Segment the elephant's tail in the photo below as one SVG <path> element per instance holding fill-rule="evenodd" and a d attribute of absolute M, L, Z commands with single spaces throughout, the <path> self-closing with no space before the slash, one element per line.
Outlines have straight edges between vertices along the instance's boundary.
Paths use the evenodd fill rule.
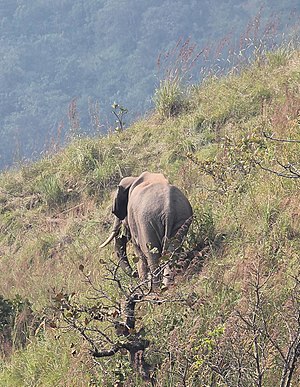
<path fill-rule="evenodd" d="M 191 224 L 193 217 L 194 216 L 191 216 L 182 224 L 178 227 L 174 236 L 174 228 L 170 227 L 169 221 L 166 225 L 165 234 L 165 235 L 163 243 L 163 251 L 173 252 L 181 246 L 184 238 L 186 235 Z M 173 231 L 173 236 L 172 234 Z"/>
<path fill-rule="evenodd" d="M 164 231 L 164 236 L 162 242 L 162 253 L 169 251 L 170 239 L 171 241 L 172 233 L 172 226 L 173 222 L 172 215 L 170 214 L 166 214 L 165 220 Z"/>

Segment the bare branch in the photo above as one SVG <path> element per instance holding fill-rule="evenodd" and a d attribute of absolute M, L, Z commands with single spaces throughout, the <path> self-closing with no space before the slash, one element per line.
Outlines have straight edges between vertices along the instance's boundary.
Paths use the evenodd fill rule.
<path fill-rule="evenodd" d="M 296 179 L 300 178 L 300 172 L 299 174 L 294 171 L 290 171 L 291 173 L 292 174 L 288 174 L 276 171 L 269 168 L 263 166 L 259 161 L 255 161 L 255 165 L 256 163 L 261 169 L 274 174 L 280 177 L 288 178 L 292 179 Z"/>
<path fill-rule="evenodd" d="M 286 143 L 300 143 L 300 140 L 290 139 L 282 139 L 273 137 L 273 135 L 269 135 L 265 132 L 263 132 L 264 137 L 273 141 L 281 142 Z"/>
<path fill-rule="evenodd" d="M 90 276 L 84 273 L 83 274 L 85 278 L 85 282 L 88 283 L 91 288 L 97 293 L 97 297 L 94 298 L 98 300 L 100 299 L 104 299 L 103 298 L 111 302 L 111 304 L 117 308 L 118 309 L 120 309 L 120 304 L 116 302 L 104 291 L 102 289 L 95 286 Z"/>
<path fill-rule="evenodd" d="M 119 345 L 115 345 L 109 350 L 102 350 L 100 351 L 96 350 L 91 352 L 92 356 L 96 358 L 108 357 L 112 356 L 118 352 L 118 351 L 123 347 Z"/>

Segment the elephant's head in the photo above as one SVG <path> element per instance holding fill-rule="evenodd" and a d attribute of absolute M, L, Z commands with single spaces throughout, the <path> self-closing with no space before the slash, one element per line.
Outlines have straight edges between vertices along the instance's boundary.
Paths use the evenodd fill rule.
<path fill-rule="evenodd" d="M 102 248 L 109 244 L 114 239 L 114 245 L 115 253 L 117 257 L 120 261 L 120 266 L 128 273 L 132 273 L 132 269 L 128 261 L 126 250 L 126 244 L 130 238 L 130 234 L 128 228 L 126 234 L 128 235 L 123 235 L 120 231 L 122 224 L 125 224 L 127 222 L 122 222 L 127 216 L 127 209 L 129 193 L 130 188 L 133 183 L 136 179 L 136 177 L 126 177 L 121 180 L 114 197 L 112 208 L 112 212 L 115 216 L 115 218 L 112 231 L 109 237 L 101 244 L 100 248 Z"/>
<path fill-rule="evenodd" d="M 100 248 L 102 248 L 109 244 L 118 234 L 122 225 L 122 221 L 126 218 L 127 214 L 127 209 L 129 193 L 129 190 L 131 186 L 136 179 L 136 177 L 126 177 L 121 180 L 114 197 L 112 208 L 112 212 L 115 216 L 115 219 L 112 231 L 109 237 L 101 244 Z"/>
<path fill-rule="evenodd" d="M 114 199 L 112 209 L 112 213 L 121 221 L 125 219 L 127 215 L 127 207 L 128 203 L 129 191 L 133 183 L 136 181 L 137 177 L 126 177 L 124 178 L 123 178 L 118 186 Z"/>

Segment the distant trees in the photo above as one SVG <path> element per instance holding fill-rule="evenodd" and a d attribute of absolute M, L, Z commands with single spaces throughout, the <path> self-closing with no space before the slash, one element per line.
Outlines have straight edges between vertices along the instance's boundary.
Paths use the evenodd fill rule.
<path fill-rule="evenodd" d="M 251 18 L 257 13 L 260 6 L 257 1 L 228 0 L 221 3 L 217 0 L 200 2 L 193 0 L 186 2 L 182 0 L 150 0 L 146 2 L 121 0 L 84 1 L 76 0 L 51 1 L 41 0 L 30 3 L 25 1 L 7 0 L 0 4 L 0 132 L 1 136 L 0 151 L 0 169 L 16 161 L 17 142 L 23 144 L 18 158 L 31 158 L 34 152 L 40 153 L 56 132 L 62 121 L 67 122 L 68 105 L 73 98 L 77 99 L 82 126 L 85 132 L 91 131 L 88 102 L 89 98 L 98 101 L 104 125 L 109 125 L 113 118 L 110 112 L 110 105 L 117 100 L 128 108 L 131 120 L 151 107 L 154 88 L 158 85 L 156 61 L 160 52 L 174 46 L 180 37 L 190 37 L 200 47 L 206 45 L 208 41 L 217 40 L 231 33 L 239 34 Z M 283 9 L 269 0 L 261 14 L 267 19 L 272 12 L 279 13 L 284 25 L 289 24 L 293 10 L 295 18 L 299 13 L 299 4 L 293 0 L 286 1 Z M 200 79 L 196 71 L 195 83 Z"/>

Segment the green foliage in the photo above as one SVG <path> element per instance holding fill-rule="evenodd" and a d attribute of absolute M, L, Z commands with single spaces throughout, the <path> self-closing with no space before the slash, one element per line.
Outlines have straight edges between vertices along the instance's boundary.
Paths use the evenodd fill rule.
<path fill-rule="evenodd" d="M 47 176 L 41 176 L 40 180 L 37 185 L 37 190 L 41 195 L 42 199 L 49 207 L 51 206 L 58 205 L 62 204 L 65 200 L 66 199 L 66 195 L 63 190 L 61 186 L 61 184 L 57 176 L 55 175 L 49 175 Z"/>
<path fill-rule="evenodd" d="M 56 244 L 56 240 L 54 236 L 47 233 L 48 234 L 42 235 L 40 236 L 37 241 L 37 247 L 41 258 L 45 260 L 50 258 L 52 257 L 53 249 L 54 248 Z"/>
<path fill-rule="evenodd" d="M 13 299 L 9 300 L 0 295 L 0 337 L 1 349 L 0 356 L 9 355 L 13 349 L 17 349 L 22 347 L 26 344 L 31 332 L 31 327 L 33 320 L 33 315 L 30 302 L 26 299 L 24 300 L 17 294 Z"/>
<path fill-rule="evenodd" d="M 217 340 L 221 338 L 224 333 L 225 329 L 224 325 L 220 325 L 215 328 L 211 331 L 207 331 L 207 337 L 204 337 L 200 339 L 198 345 L 193 348 L 195 349 L 193 349 L 195 353 L 199 352 L 204 353 L 207 357 L 211 356 L 211 353 L 215 348 L 217 344 Z M 192 365 L 192 368 L 197 372 L 199 368 L 203 365 L 204 361 L 204 360 L 201 355 L 197 354 L 195 355 L 194 356 L 194 361 Z"/>
<path fill-rule="evenodd" d="M 284 66 L 287 64 L 289 59 L 291 58 L 293 50 L 289 46 L 285 44 L 286 45 L 282 45 L 282 47 L 277 50 L 273 52 L 267 52 L 266 55 L 266 59 L 269 64 L 270 64 L 271 68 L 276 68 Z"/>
<path fill-rule="evenodd" d="M 161 81 L 159 88 L 155 90 L 154 101 L 156 111 L 162 119 L 165 119 L 176 116 L 183 110 L 184 106 L 184 101 L 182 87 L 178 79 L 168 79 Z"/>
<path fill-rule="evenodd" d="M 11 363 L 1 365 L 0 378 L 0 384 L 4 386 L 31 386 L 35 385 L 52 386 L 62 384 L 69 384 L 73 386 L 77 386 L 88 385 L 89 381 L 91 377 L 88 373 L 78 376 L 82 368 L 79 360 L 72 371 L 70 369 L 71 361 L 71 351 L 61 350 L 65 347 L 70 348 L 71 343 L 63 339 L 56 339 L 49 334 L 45 338 L 32 342 L 25 350 L 16 353 Z M 76 362 L 76 358 L 72 361 Z"/>
<path fill-rule="evenodd" d="M 188 233 L 188 241 L 191 248 L 196 248 L 197 245 L 200 248 L 204 246 L 213 244 L 215 237 L 216 232 L 214 219 L 213 218 L 213 212 L 211 206 L 206 203 L 193 202 L 193 206 L 194 218 Z"/>
<path fill-rule="evenodd" d="M 14 325 L 11 323 L 13 312 L 13 305 L 11 301 L 7 300 L 4 299 L 2 295 L 0 298 L 1 311 L 1 315 L 0 328 L 2 333 L 6 327 L 10 325 Z"/>

